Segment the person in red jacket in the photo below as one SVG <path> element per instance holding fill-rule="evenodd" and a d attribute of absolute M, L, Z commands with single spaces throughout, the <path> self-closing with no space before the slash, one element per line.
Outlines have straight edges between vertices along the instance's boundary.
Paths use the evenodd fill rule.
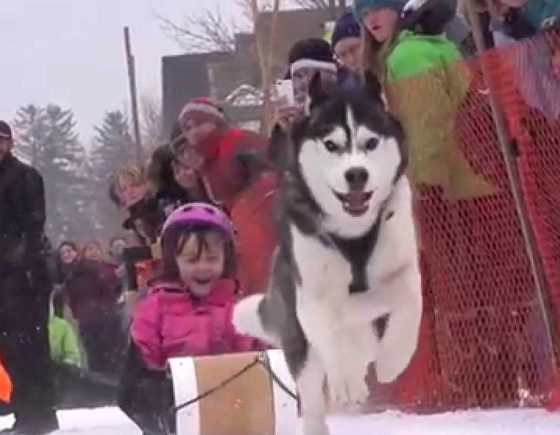
<path fill-rule="evenodd" d="M 231 210 L 240 194 L 266 166 L 266 151 L 268 140 L 256 133 L 230 126 L 222 107 L 215 102 L 208 98 L 195 98 L 185 105 L 179 116 L 179 124 L 188 145 L 183 149 L 182 156 L 178 156 L 181 162 L 200 172 L 207 181 L 214 200 L 224 204 L 227 209 Z"/>
<path fill-rule="evenodd" d="M 237 335 L 232 322 L 233 309 L 238 288 L 234 273 L 233 225 L 225 213 L 215 205 L 204 203 L 189 203 L 172 212 L 163 226 L 161 239 L 162 261 L 162 275 L 150 290 L 148 296 L 136 306 L 130 334 L 131 344 L 121 380 L 118 402 L 121 409 L 147 434 L 165 433 L 163 420 L 171 399 L 165 377 L 166 362 L 169 358 L 189 356 L 216 355 L 257 349 L 253 338 Z"/>
<path fill-rule="evenodd" d="M 238 275 L 243 291 L 247 294 L 265 291 L 268 284 L 272 256 L 277 243 L 277 238 L 275 230 L 274 211 L 277 175 L 268 160 L 268 140 L 258 134 L 229 126 L 222 108 L 210 99 L 204 98 L 197 98 L 190 101 L 182 110 L 179 117 L 179 124 L 186 140 L 176 158 L 178 163 L 186 167 L 190 167 L 202 175 L 205 181 L 212 199 L 223 204 L 230 214 L 237 230 L 236 240 Z"/>

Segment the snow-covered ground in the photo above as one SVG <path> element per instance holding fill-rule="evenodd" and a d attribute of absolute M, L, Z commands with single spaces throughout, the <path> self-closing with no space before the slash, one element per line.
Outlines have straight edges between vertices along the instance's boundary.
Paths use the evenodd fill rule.
<path fill-rule="evenodd" d="M 427 416 L 420 416 L 391 412 L 360 417 L 332 417 L 329 422 L 333 435 L 473 435 L 519 435 L 523 434 L 540 435 L 560 434 L 560 413 L 548 413 L 543 410 L 504 410 L 502 411 L 476 411 L 460 412 Z M 136 435 L 140 433 L 116 408 L 105 408 L 103 409 L 64 411 L 59 414 L 62 429 L 56 434 L 65 435 Z M 0 422 L 0 430 L 12 424 L 11 417 L 1 417 Z"/>

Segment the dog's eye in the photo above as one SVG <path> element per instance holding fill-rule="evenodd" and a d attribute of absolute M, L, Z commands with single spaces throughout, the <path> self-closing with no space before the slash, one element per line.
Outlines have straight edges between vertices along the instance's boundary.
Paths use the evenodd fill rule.
<path fill-rule="evenodd" d="M 364 147 L 367 151 L 372 151 L 378 146 L 379 142 L 380 141 L 376 138 L 370 138 L 366 143 Z"/>
<path fill-rule="evenodd" d="M 327 151 L 331 152 L 335 152 L 339 149 L 337 145 L 332 141 L 330 140 L 328 140 L 324 142 L 324 145 Z"/>

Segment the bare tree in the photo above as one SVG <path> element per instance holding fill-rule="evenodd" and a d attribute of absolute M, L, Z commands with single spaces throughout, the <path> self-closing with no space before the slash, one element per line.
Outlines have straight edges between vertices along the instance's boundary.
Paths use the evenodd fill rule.
<path fill-rule="evenodd" d="M 145 94 L 141 98 L 141 111 L 140 115 L 141 121 L 141 126 L 142 142 L 145 150 L 152 151 L 164 142 L 163 133 L 163 122 L 160 102 L 154 96 Z"/>
<path fill-rule="evenodd" d="M 264 92 L 263 112 L 261 126 L 261 133 L 268 133 L 270 123 L 272 116 L 271 95 L 273 79 L 272 74 L 272 69 L 274 57 L 273 48 L 277 34 L 278 20 L 278 13 L 281 8 L 281 0 L 270 0 L 266 1 L 252 0 L 239 0 L 239 4 L 244 8 L 246 16 L 253 25 L 256 44 L 257 56 L 261 78 L 262 87 Z M 265 11 L 271 13 L 272 17 L 270 27 L 266 29 L 259 26 L 259 15 Z"/>
<path fill-rule="evenodd" d="M 346 10 L 348 4 L 347 0 L 329 0 L 293 0 L 295 4 L 301 8 L 306 9 L 310 9 L 329 10 L 332 16 L 336 16 L 337 12 L 341 12 Z"/>
<path fill-rule="evenodd" d="M 188 52 L 193 53 L 197 52 L 222 51 L 231 51 L 234 47 L 235 40 L 234 36 L 240 29 L 238 25 L 226 19 L 218 6 L 213 10 L 207 9 L 200 15 L 185 17 L 182 23 L 177 23 L 163 16 L 157 15 L 163 29 L 166 34 Z"/>

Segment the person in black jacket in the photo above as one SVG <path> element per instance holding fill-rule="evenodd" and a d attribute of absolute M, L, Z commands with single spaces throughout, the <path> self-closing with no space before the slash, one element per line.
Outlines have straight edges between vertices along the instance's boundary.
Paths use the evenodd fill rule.
<path fill-rule="evenodd" d="M 54 398 L 52 382 L 48 336 L 49 302 L 51 288 L 47 258 L 47 244 L 44 231 L 46 217 L 43 180 L 40 174 L 33 168 L 23 163 L 12 155 L 13 141 L 11 129 L 7 123 L 0 121 L 0 354 L 14 384 L 12 407 L 15 417 L 15 427 L 1 432 L 12 434 L 43 434 L 58 429 L 58 423 L 54 407 Z"/>

